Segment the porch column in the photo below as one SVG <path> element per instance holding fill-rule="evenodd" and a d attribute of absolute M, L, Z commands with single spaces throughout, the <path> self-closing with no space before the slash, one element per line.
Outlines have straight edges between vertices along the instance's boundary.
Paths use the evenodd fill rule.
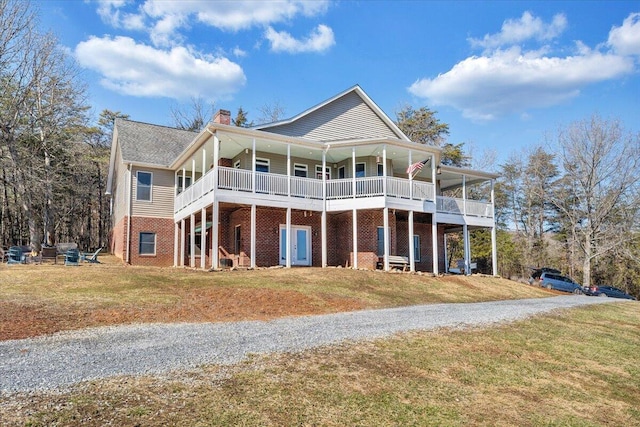
<path fill-rule="evenodd" d="M 212 245 L 211 262 L 211 266 L 214 270 L 219 268 L 219 249 L 218 251 L 219 243 L 219 203 L 214 196 L 214 200 L 212 206 L 212 229 L 211 233 Z M 214 164 L 214 168 L 218 165 Z"/>
<path fill-rule="evenodd" d="M 201 251 L 200 258 L 200 268 L 204 270 L 206 267 L 206 255 L 207 249 L 206 240 L 207 242 L 206 235 L 206 221 L 207 217 L 206 208 L 201 208 L 201 236 L 200 253 Z"/>
<path fill-rule="evenodd" d="M 463 214 L 465 217 L 467 213 L 466 200 L 467 197 L 466 192 L 467 194 L 466 187 L 466 175 L 462 175 L 462 187 L 463 207 Z"/>
<path fill-rule="evenodd" d="M 383 161 L 383 194 L 386 198 L 387 194 L 387 166 L 386 149 L 386 145 L 387 144 L 383 145 L 383 157 L 382 155 Z"/>
<path fill-rule="evenodd" d="M 413 200 L 413 185 L 412 183 L 413 179 L 412 174 L 408 174 L 409 185 L 410 187 L 409 192 L 410 196 L 410 200 Z M 409 150 L 408 157 L 408 169 L 412 164 L 412 152 L 413 151 Z"/>
<path fill-rule="evenodd" d="M 192 158 L 192 174 L 191 172 L 192 180 L 191 179 L 192 186 L 194 182 L 195 184 L 196 178 L 196 162 L 195 158 Z"/>
<path fill-rule="evenodd" d="M 491 231 L 492 245 L 492 273 L 495 277 L 498 275 L 497 268 L 497 240 L 495 218 L 495 201 L 494 184 L 494 180 L 491 180 L 491 205 L 493 222 L 493 226 Z"/>
<path fill-rule="evenodd" d="M 183 192 L 186 188 L 186 169 L 184 166 L 182 169 L 182 190 Z"/>
<path fill-rule="evenodd" d="M 390 237 L 389 222 L 388 218 L 389 210 L 386 206 L 383 210 L 383 246 L 384 266 L 384 270 L 389 272 L 389 267 Z"/>
<path fill-rule="evenodd" d="M 256 205 L 252 203 L 251 208 L 251 220 L 250 243 L 250 267 L 254 270 L 256 267 L 256 211 Z"/>
<path fill-rule="evenodd" d="M 173 247 L 174 257 L 174 262 L 173 266 L 176 267 L 178 266 L 179 252 L 179 233 L 180 235 L 179 227 L 179 223 L 175 221 L 174 226 L 174 243 Z"/>
<path fill-rule="evenodd" d="M 291 145 L 287 143 L 287 194 L 290 198 L 291 194 L 291 149 L 290 151 Z"/>
<path fill-rule="evenodd" d="M 253 193 L 257 192 L 256 191 L 256 141 L 254 137 L 252 140 L 252 168 L 251 166 L 252 174 L 252 185 Z"/>
<path fill-rule="evenodd" d="M 180 242 L 180 257 L 179 266 L 184 267 L 185 251 L 185 246 L 186 242 L 185 241 L 186 237 L 185 222 L 184 218 L 180 220 L 181 226 L 181 230 L 180 235 L 181 233 Z"/>
<path fill-rule="evenodd" d="M 353 240 L 353 263 L 352 268 L 357 270 L 358 266 L 358 240 L 357 236 L 358 236 L 357 214 L 357 210 L 354 208 L 352 211 L 352 226 Z M 354 188 L 355 186 L 355 180 L 354 182 Z M 354 157 L 355 160 L 355 154 Z"/>
<path fill-rule="evenodd" d="M 356 154 L 355 147 L 352 147 L 352 187 L 353 197 L 355 200 L 356 196 Z"/>
<path fill-rule="evenodd" d="M 437 202 L 436 207 L 432 215 L 432 252 L 433 274 L 438 276 L 439 270 L 439 262 L 438 239 L 437 214 Z M 431 158 L 432 174 L 432 182 L 434 186 L 434 201 L 436 200 L 435 195 L 435 190 L 436 178 L 437 172 L 435 164 L 435 155 L 432 154 Z"/>
<path fill-rule="evenodd" d="M 291 207 L 287 207 L 286 216 L 286 246 L 285 250 L 286 256 L 286 267 L 289 268 L 291 267 Z"/>
<path fill-rule="evenodd" d="M 203 174 L 203 177 L 207 170 L 206 159 L 206 148 L 203 147 L 202 152 L 202 176 Z"/>
<path fill-rule="evenodd" d="M 465 275 L 470 275 L 471 271 L 470 266 L 470 254 L 469 245 L 470 247 L 469 240 L 468 227 L 466 223 L 463 226 L 463 239 L 464 261 Z"/>
<path fill-rule="evenodd" d="M 191 213 L 190 218 L 190 260 L 189 264 L 191 268 L 195 268 L 195 214 Z"/>
<path fill-rule="evenodd" d="M 213 197 L 215 198 L 216 194 L 217 194 L 219 174 L 220 140 L 219 139 L 216 132 L 213 137 L 214 142 L 213 151 L 213 175 L 214 173 L 213 180 Z M 217 229 L 215 221 L 212 226 L 213 228 Z M 216 246 L 216 255 L 217 253 L 217 244 Z"/>
<path fill-rule="evenodd" d="M 321 267 L 323 268 L 327 267 L 328 263 L 327 258 L 327 230 L 326 193 L 326 187 L 327 183 L 326 170 L 326 150 L 323 150 L 322 155 L 322 204 L 321 227 L 321 248 L 322 254 Z"/>
<path fill-rule="evenodd" d="M 415 250 L 413 242 L 414 230 L 414 211 L 410 210 L 408 213 L 408 221 L 409 249 L 409 253 L 410 271 L 415 273 Z"/>

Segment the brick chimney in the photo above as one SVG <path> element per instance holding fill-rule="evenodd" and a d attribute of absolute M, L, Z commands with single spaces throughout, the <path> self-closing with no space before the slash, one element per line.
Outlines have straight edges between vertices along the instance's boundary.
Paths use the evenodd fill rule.
<path fill-rule="evenodd" d="M 228 110 L 218 110 L 215 115 L 213 121 L 215 123 L 226 125 L 230 125 L 231 123 L 230 111 Z"/>

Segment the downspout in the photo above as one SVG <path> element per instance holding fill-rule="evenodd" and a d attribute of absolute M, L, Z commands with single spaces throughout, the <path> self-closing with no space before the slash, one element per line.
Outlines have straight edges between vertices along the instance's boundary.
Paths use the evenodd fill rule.
<path fill-rule="evenodd" d="M 131 201 L 132 193 L 132 163 L 128 163 L 128 177 L 129 182 L 127 186 L 128 195 L 127 200 L 127 217 L 128 215 L 126 238 L 126 253 L 125 262 L 130 265 L 130 243 L 131 237 L 132 205 Z"/>

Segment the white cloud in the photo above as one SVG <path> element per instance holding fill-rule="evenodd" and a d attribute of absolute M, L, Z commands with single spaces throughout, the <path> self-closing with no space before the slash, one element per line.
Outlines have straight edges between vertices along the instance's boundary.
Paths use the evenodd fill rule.
<path fill-rule="evenodd" d="M 271 50 L 275 52 L 301 53 L 306 52 L 322 52 L 327 50 L 335 44 L 333 31 L 327 25 L 319 25 L 307 38 L 300 40 L 296 39 L 286 32 L 279 32 L 270 27 L 265 31 L 265 37 L 271 44 Z"/>
<path fill-rule="evenodd" d="M 235 31 L 244 30 L 254 27 L 266 27 L 272 24 L 291 20 L 298 16 L 314 17 L 325 13 L 329 6 L 329 0 L 306 1 L 302 0 L 262 1 L 249 0 L 225 1 L 182 1 L 146 0 L 141 6 L 135 7 L 133 11 L 128 11 L 130 2 L 123 0 L 99 0 L 98 12 L 104 21 L 116 28 L 135 30 L 148 29 L 153 43 L 157 46 L 169 46 L 181 42 L 180 30 L 196 23 L 202 24 L 225 31 Z"/>
<path fill-rule="evenodd" d="M 640 55 L 640 13 L 632 13 L 623 21 L 623 25 L 620 27 L 613 27 L 609 34 L 608 43 L 616 52 L 622 55 Z"/>
<path fill-rule="evenodd" d="M 241 67 L 223 57 L 215 57 L 199 54 L 183 47 L 177 47 L 167 50 L 160 50 L 147 45 L 136 43 L 133 39 L 126 37 L 93 37 L 86 41 L 79 43 L 75 50 L 75 56 L 82 66 L 99 72 L 103 76 L 101 83 L 105 88 L 127 95 L 150 97 L 166 97 L 180 100 L 192 97 L 202 97 L 213 100 L 226 97 L 234 93 L 245 84 L 246 78 Z"/>
<path fill-rule="evenodd" d="M 481 39 L 470 38 L 469 41 L 473 47 L 480 47 L 488 49 L 520 43 L 533 39 L 539 41 L 549 41 L 559 36 L 567 28 L 567 18 L 562 14 L 555 15 L 550 23 L 546 23 L 539 18 L 534 16 L 528 11 L 523 13 L 522 17 L 516 20 L 508 20 L 504 21 L 500 32 L 492 35 L 486 35 Z"/>
<path fill-rule="evenodd" d="M 614 51 L 602 51 L 590 48 L 580 41 L 575 42 L 574 54 L 567 56 L 554 56 L 546 44 L 536 50 L 525 50 L 518 44 L 532 39 L 543 43 L 558 36 L 567 25 L 564 15 L 556 15 L 551 23 L 545 23 L 527 12 L 518 20 L 508 20 L 503 24 L 501 32 L 494 35 L 487 35 L 481 40 L 469 39 L 471 44 L 486 49 L 481 56 L 471 56 L 454 65 L 450 70 L 433 78 L 417 79 L 407 90 L 414 95 L 428 100 L 435 105 L 446 105 L 462 111 L 465 117 L 475 120 L 491 120 L 504 115 L 514 113 L 526 116 L 529 109 L 547 107 L 560 104 L 578 96 L 585 86 L 618 78 L 635 71 L 634 59 L 618 52 L 636 52 L 638 45 L 635 38 L 640 27 L 637 14 L 633 14 L 625 20 L 622 27 L 613 27 L 608 43 L 614 47 Z"/>

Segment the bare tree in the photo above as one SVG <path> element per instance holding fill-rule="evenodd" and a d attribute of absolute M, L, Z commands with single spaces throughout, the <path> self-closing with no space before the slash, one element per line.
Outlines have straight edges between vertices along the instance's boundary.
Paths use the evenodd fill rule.
<path fill-rule="evenodd" d="M 559 132 L 558 139 L 560 151 L 559 157 L 564 170 L 564 178 L 555 198 L 551 199 L 558 210 L 567 220 L 576 236 L 583 260 L 583 284 L 589 286 L 591 282 L 593 262 L 604 255 L 625 244 L 633 235 L 632 231 L 640 208 L 638 197 L 640 150 L 640 135 L 633 135 L 626 133 L 618 121 L 608 121 L 594 114 L 590 119 L 573 123 Z"/>
<path fill-rule="evenodd" d="M 279 101 L 276 101 L 271 104 L 265 104 L 259 108 L 260 116 L 257 120 L 257 124 L 272 123 L 281 120 L 284 116 L 285 112 L 285 108 L 281 105 Z"/>
<path fill-rule="evenodd" d="M 173 126 L 179 129 L 195 131 L 200 131 L 213 117 L 215 109 L 214 103 L 208 103 L 201 97 L 192 97 L 188 106 L 172 106 L 170 111 L 173 122 Z"/>

